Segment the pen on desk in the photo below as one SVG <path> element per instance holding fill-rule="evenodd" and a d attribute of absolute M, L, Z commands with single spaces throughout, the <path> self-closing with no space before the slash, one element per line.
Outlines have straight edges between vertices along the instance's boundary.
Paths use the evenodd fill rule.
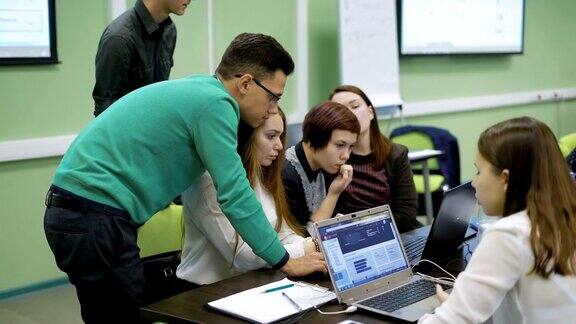
<path fill-rule="evenodd" d="M 288 284 L 272 288 L 267 289 L 262 292 L 263 293 L 267 293 L 276 291 L 292 287 L 294 286 L 293 282 L 292 284 Z"/>
<path fill-rule="evenodd" d="M 282 292 L 282 295 L 290 301 L 290 303 L 300 311 L 302 311 L 302 309 L 293 299 L 289 297 L 286 293 Z"/>

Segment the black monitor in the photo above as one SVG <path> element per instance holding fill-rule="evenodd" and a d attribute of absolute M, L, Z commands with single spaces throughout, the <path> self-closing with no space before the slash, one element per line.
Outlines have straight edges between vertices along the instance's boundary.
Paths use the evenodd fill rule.
<path fill-rule="evenodd" d="M 0 1 L 0 65 L 15 64 L 53 64 L 58 62 L 56 42 L 55 0 L 27 0 L 7 1 Z"/>

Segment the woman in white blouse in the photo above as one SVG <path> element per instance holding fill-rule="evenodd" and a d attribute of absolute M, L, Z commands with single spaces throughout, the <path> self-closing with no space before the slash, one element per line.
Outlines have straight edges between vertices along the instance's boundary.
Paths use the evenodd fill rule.
<path fill-rule="evenodd" d="M 434 313 L 421 318 L 419 323 L 481 323 L 493 315 L 493 323 L 576 323 L 576 189 L 552 132 L 544 123 L 529 117 L 509 119 L 484 130 L 479 139 L 475 161 L 477 173 L 472 184 L 476 189 L 476 196 L 486 214 L 501 216 L 499 220 L 487 228 L 466 270 L 459 275 L 449 296 L 438 287 L 438 297 L 443 303 Z"/>
<path fill-rule="evenodd" d="M 255 255 L 251 249 L 236 232 L 221 210 L 217 200 L 216 190 L 209 174 L 205 173 L 199 180 L 199 184 L 184 192 L 182 198 L 184 207 L 185 237 L 181 260 L 176 273 L 179 278 L 199 284 L 209 284 L 251 270 L 269 266 L 264 260 Z M 259 200 L 268 219 L 278 233 L 279 238 L 291 257 L 297 258 L 316 251 L 314 242 L 299 235 L 304 233 L 304 228 L 297 225 L 290 213 L 286 200 L 281 178 L 281 172 L 284 159 L 286 118 L 281 110 L 279 114 L 271 115 L 262 125 L 254 130 L 241 122 L 238 132 L 238 150 L 241 157 L 249 180 Z"/>

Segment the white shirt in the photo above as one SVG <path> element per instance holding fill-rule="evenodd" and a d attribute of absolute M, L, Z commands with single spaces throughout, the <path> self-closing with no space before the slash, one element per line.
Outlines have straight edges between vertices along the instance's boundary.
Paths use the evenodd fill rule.
<path fill-rule="evenodd" d="M 434 314 L 429 314 L 422 317 L 418 323 L 482 323 L 493 314 L 493 323 L 542 323 L 547 324 L 576 323 L 576 276 L 565 277 L 553 274 L 548 280 L 534 274 L 528 274 L 534 263 L 534 257 L 530 244 L 531 223 L 525 210 L 499 220 L 487 228 L 465 271 L 459 274 L 449 299 L 436 309 Z"/>
<path fill-rule="evenodd" d="M 210 175 L 206 172 L 198 181 L 197 185 L 193 185 L 182 194 L 182 198 L 184 205 L 183 211 L 185 226 L 185 239 L 180 263 L 176 273 L 179 278 L 199 284 L 208 284 L 221 280 L 252 270 L 269 266 L 264 260 L 254 254 L 251 248 L 237 235 L 235 230 L 221 210 L 217 201 L 217 194 Z M 304 238 L 294 233 L 285 222 L 283 222 L 278 237 L 291 257 L 297 258 L 304 256 Z M 275 203 L 272 196 L 258 184 L 255 189 L 256 196 L 261 203 L 264 211 L 273 228 L 275 228 L 277 221 Z M 234 251 L 237 236 L 238 242 L 236 253 Z"/>

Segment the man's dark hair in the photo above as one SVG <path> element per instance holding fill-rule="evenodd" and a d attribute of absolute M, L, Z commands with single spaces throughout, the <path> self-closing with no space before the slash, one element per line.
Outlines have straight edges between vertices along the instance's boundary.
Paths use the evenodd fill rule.
<path fill-rule="evenodd" d="M 277 70 L 281 70 L 286 76 L 290 75 L 294 69 L 294 63 L 289 53 L 272 37 L 264 34 L 242 33 L 234 38 L 224 53 L 216 71 L 222 78 L 228 80 L 239 74 L 252 74 L 255 79 L 266 79 L 272 76 Z"/>

